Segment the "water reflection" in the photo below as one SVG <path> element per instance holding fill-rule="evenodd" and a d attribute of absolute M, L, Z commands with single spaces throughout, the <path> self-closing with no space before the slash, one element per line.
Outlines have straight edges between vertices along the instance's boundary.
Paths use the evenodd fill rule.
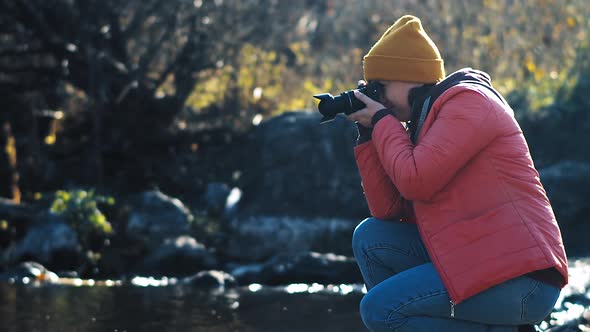
<path fill-rule="evenodd" d="M 272 331 L 365 331 L 357 311 L 362 292 L 353 290 L 345 295 L 334 290 L 343 289 L 342 285 L 336 286 L 302 285 L 294 286 L 295 291 L 290 294 L 283 289 L 252 285 L 242 288 L 224 291 L 220 290 L 208 292 L 195 289 L 187 285 L 155 287 L 138 287 L 125 284 L 112 286 L 76 287 L 60 285 L 33 286 L 2 284 L 0 288 L 0 320 L 3 331 L 195 331 L 227 332 Z"/>
<path fill-rule="evenodd" d="M 295 332 L 366 331 L 358 313 L 358 305 L 366 289 L 361 285 L 349 285 L 295 284 L 271 287 L 254 284 L 245 287 L 226 290 L 219 288 L 206 292 L 174 278 L 155 279 L 147 277 L 122 281 L 104 280 L 100 281 L 62 278 L 53 284 L 53 278 L 13 280 L 7 284 L 0 284 L 0 330 L 9 332 L 32 331 L 171 331 L 242 332 L 266 331 Z M 579 260 L 570 263 L 570 283 L 563 290 L 550 319 L 539 326 L 544 329 L 574 321 L 583 315 L 590 319 L 590 260 Z"/>

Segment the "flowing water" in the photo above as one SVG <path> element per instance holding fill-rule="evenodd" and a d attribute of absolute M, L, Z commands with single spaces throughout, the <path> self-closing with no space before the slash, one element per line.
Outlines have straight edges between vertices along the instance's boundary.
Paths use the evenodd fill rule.
<path fill-rule="evenodd" d="M 281 288 L 270 288 L 254 286 L 221 292 L 200 290 L 185 286 L 143 287 L 135 285 L 107 287 L 103 286 L 67 286 L 59 285 L 37 286 L 0 284 L 0 331 L 14 332 L 53 331 L 201 331 L 221 332 L 278 331 L 284 332 L 295 331 L 323 332 L 332 331 L 365 331 L 358 313 L 358 306 L 362 293 L 358 287 L 343 286 L 328 288 L 316 285 L 293 285 Z"/>
<path fill-rule="evenodd" d="M 255 284 L 235 289 L 207 291 L 169 279 L 137 278 L 125 282 L 70 279 L 60 279 L 57 283 L 43 284 L 22 281 L 28 284 L 0 283 L 0 331 L 13 332 L 54 331 L 64 332 L 75 331 L 193 331 L 216 332 L 343 332 L 366 331 L 357 310 L 364 291 L 361 285 L 344 285 L 294 284 L 284 287 L 268 287 Z M 582 316 L 590 320 L 590 259 L 570 261 L 570 284 L 565 287 L 550 319 L 539 326 L 544 330 L 554 326 L 577 324 Z M 582 323 L 581 331 L 590 331 L 590 326 Z"/>

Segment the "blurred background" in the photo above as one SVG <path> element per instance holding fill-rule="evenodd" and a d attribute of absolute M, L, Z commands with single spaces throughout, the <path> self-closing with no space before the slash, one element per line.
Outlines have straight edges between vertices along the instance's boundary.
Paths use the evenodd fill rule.
<path fill-rule="evenodd" d="M 269 331 L 364 330 L 357 311 L 363 285 L 349 246 L 354 227 L 369 215 L 352 151 L 357 136 L 355 126 L 342 117 L 321 126 L 313 94 L 328 92 L 335 94 L 355 88 L 362 75 L 362 57 L 391 23 L 404 14 L 417 15 L 440 50 L 448 73 L 467 66 L 490 72 L 494 85 L 509 101 L 528 141 L 535 164 L 554 207 L 579 284 L 559 301 L 553 318 L 540 328 L 582 329 L 590 303 L 588 294 L 590 214 L 590 103 L 589 2 L 585 0 L 451 0 L 282 1 L 276 0 L 1 0 L 0 5 L 0 239 L 0 317 L 8 331 L 59 330 L 132 330 Z M 116 303 L 129 310 L 129 315 L 119 314 Z"/>

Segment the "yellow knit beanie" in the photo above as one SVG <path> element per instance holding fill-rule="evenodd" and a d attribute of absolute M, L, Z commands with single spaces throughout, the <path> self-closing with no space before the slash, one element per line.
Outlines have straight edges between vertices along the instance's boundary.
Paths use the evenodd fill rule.
<path fill-rule="evenodd" d="M 445 75 L 444 62 L 437 47 L 424 30 L 419 18 L 409 15 L 405 15 L 396 21 L 373 46 L 364 58 L 363 70 L 365 80 L 390 80 L 420 83 L 435 83 L 444 79 Z"/>

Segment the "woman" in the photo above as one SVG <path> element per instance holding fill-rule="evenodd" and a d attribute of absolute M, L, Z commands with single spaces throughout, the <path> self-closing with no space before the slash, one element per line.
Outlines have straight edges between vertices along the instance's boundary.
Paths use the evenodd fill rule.
<path fill-rule="evenodd" d="M 487 74 L 466 68 L 446 78 L 443 61 L 436 46 L 424 31 L 419 18 L 405 15 L 394 23 L 364 57 L 364 80 L 380 82 L 384 90 L 380 103 L 355 90 L 355 96 L 366 104 L 366 108 L 347 116 L 359 126 L 359 142 L 354 151 L 365 194 L 372 216 L 358 225 L 353 236 L 353 250 L 368 290 L 360 305 L 361 317 L 370 331 L 534 331 L 533 327 L 550 313 L 568 277 L 566 256 L 557 222 L 530 155 L 526 141 L 510 107 L 492 87 Z M 408 129 L 402 124 L 410 121 Z"/>

